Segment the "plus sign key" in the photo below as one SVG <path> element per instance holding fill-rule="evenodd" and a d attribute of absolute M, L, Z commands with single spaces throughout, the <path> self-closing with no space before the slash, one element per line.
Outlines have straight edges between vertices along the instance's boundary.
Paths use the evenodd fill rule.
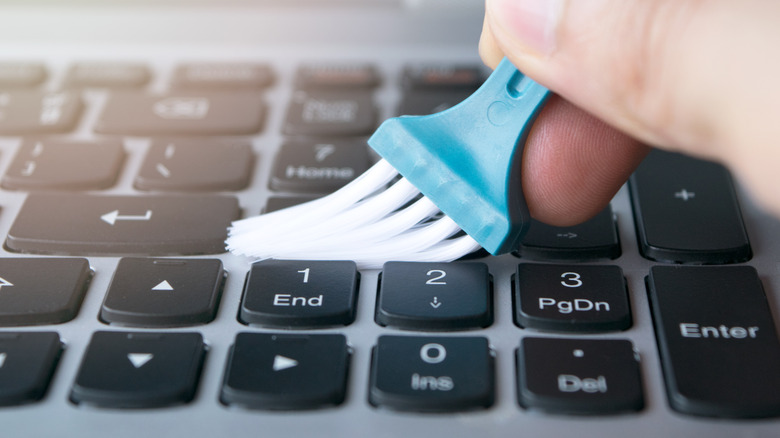
<path fill-rule="evenodd" d="M 739 207 L 738 201 L 730 174 L 720 165 L 666 152 L 652 151 L 630 179 L 631 195 L 642 255 L 649 259 L 667 262 L 701 264 L 734 263 L 749 260 L 752 252 Z"/>
<path fill-rule="evenodd" d="M 239 314 L 239 320 L 244 323 L 264 326 L 286 328 L 300 328 L 347 325 L 354 321 L 359 279 L 359 274 L 354 262 L 347 261 L 264 260 L 253 264 L 247 278 Z"/>

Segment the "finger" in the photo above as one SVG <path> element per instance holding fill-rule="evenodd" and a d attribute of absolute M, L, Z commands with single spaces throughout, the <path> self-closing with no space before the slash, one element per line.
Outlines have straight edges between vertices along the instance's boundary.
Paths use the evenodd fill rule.
<path fill-rule="evenodd" d="M 548 101 L 538 117 L 526 142 L 523 158 L 522 181 L 524 194 L 532 216 L 536 219 L 551 225 L 568 226 L 583 222 L 601 211 L 609 202 L 650 149 L 638 141 L 614 129 L 559 97 L 554 95 Z"/>
<path fill-rule="evenodd" d="M 780 126 L 776 121 L 780 91 L 774 84 L 780 73 L 780 57 L 773 56 L 780 34 L 777 18 L 780 14 L 780 2 L 759 0 L 719 0 L 697 1 L 663 0 L 486 0 L 485 47 L 496 46 L 522 71 L 568 100 L 615 127 L 649 144 L 723 162 L 729 166 L 762 203 L 780 215 L 780 194 L 776 189 L 776 169 L 780 159 L 780 148 L 776 147 Z M 495 57 L 496 49 L 482 49 Z"/>
<path fill-rule="evenodd" d="M 493 35 L 487 22 L 487 17 L 485 17 L 482 33 L 479 42 L 479 53 L 484 63 L 492 69 L 496 68 L 505 55 L 494 39 Z"/>

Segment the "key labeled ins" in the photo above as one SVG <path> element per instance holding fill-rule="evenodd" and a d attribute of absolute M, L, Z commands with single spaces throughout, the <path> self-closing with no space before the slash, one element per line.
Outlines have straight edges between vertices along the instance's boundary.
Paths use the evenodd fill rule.
<path fill-rule="evenodd" d="M 525 263 L 519 265 L 514 278 L 514 315 L 516 324 L 521 327 L 552 331 L 585 332 L 624 330 L 630 327 L 632 322 L 626 285 L 621 268 L 616 266 L 531 264 Z"/>
<path fill-rule="evenodd" d="M 379 338 L 373 353 L 370 381 L 369 400 L 372 405 L 401 411 L 444 412 L 469 410 L 489 407 L 493 404 L 495 377 L 493 355 L 485 337 L 442 337 L 386 336 Z"/>
<path fill-rule="evenodd" d="M 253 264 L 247 278 L 238 318 L 243 323 L 274 327 L 298 328 L 347 325 L 354 321 L 359 279 L 359 274 L 354 262 L 347 261 L 264 260 Z"/>

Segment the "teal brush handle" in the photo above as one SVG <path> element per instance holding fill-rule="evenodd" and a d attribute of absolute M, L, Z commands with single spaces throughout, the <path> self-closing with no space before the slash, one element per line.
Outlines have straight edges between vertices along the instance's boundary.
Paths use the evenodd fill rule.
<path fill-rule="evenodd" d="M 403 116 L 386 120 L 367 142 L 374 149 L 438 207 L 491 254 L 500 254 L 515 250 L 527 228 L 530 218 L 521 187 L 521 158 L 526 139 L 535 118 L 549 94 L 548 90 L 521 73 L 505 58 L 480 88 L 460 104 L 439 113 L 427 116 Z"/>

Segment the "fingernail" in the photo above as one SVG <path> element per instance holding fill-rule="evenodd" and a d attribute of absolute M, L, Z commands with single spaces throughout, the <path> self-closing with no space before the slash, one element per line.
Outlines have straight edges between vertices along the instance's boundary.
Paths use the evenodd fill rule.
<path fill-rule="evenodd" d="M 540 54 L 548 54 L 554 51 L 556 44 L 556 31 L 563 0 L 489 0 L 488 5 L 491 18 L 501 26 L 504 33 L 528 48 Z"/>

